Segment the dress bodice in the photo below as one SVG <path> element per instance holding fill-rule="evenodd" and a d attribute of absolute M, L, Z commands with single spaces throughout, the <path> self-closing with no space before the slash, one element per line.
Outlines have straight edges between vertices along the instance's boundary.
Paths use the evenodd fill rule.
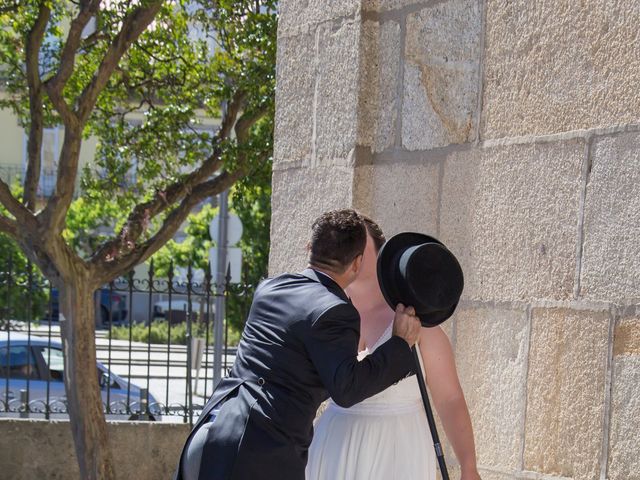
<path fill-rule="evenodd" d="M 415 375 L 398 382 L 385 390 L 349 408 L 340 407 L 331 401 L 315 425 L 316 430 L 309 452 L 309 460 L 306 471 L 306 480 L 332 480 L 336 479 L 365 480 L 409 479 L 414 480 L 436 480 L 436 468 L 437 462 L 425 412 Z M 376 343 L 358 354 L 360 360 L 373 352 L 392 336 L 391 324 Z"/>
<path fill-rule="evenodd" d="M 374 414 L 378 413 L 383 414 L 393 411 L 399 413 L 405 410 L 409 411 L 421 406 L 421 397 L 417 381 L 415 376 L 411 376 L 396 383 L 385 390 L 347 409 L 352 412 L 360 412 L 370 414 Z M 358 360 L 361 360 L 372 353 L 380 346 L 392 337 L 392 323 L 390 323 L 386 330 L 370 349 L 366 348 L 358 354 Z M 331 408 L 341 408 L 331 402 Z"/>

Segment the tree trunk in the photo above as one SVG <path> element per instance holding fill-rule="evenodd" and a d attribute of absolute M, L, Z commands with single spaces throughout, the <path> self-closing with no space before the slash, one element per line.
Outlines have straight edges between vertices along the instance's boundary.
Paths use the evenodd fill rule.
<path fill-rule="evenodd" d="M 95 308 L 93 295 L 94 289 L 90 280 L 79 274 L 72 279 L 64 281 L 60 294 L 60 305 L 64 318 L 62 325 L 63 347 L 65 351 L 65 383 L 71 427 L 81 476 L 83 480 L 106 480 L 115 478 L 111 451 L 108 440 L 107 427 L 103 411 L 103 406 L 97 373 L 94 324 Z"/>

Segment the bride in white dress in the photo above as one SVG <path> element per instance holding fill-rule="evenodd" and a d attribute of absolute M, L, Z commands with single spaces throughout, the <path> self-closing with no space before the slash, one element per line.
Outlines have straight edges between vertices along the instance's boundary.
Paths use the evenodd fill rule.
<path fill-rule="evenodd" d="M 433 444 L 416 378 L 412 376 L 399 382 L 386 390 L 350 408 L 342 408 L 331 401 L 316 423 L 314 437 L 310 447 L 306 475 L 307 480 L 435 480 L 437 464 Z M 446 334 L 438 327 L 423 328 L 420 336 L 421 358 L 434 405 L 461 467 L 461 480 L 480 480 L 476 465 L 474 440 L 469 414 L 457 376 L 452 350 Z M 386 303 L 378 285 L 376 270 L 377 252 L 385 240 L 378 224 L 366 218 L 368 234 L 362 270 L 358 278 L 346 291 L 361 315 L 360 358 L 367 356 L 392 336 L 393 312 Z"/>

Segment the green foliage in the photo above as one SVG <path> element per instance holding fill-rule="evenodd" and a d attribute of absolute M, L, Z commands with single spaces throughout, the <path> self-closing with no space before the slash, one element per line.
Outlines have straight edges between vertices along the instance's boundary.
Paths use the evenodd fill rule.
<path fill-rule="evenodd" d="M 209 230 L 209 222 L 217 215 L 218 209 L 210 204 L 204 204 L 200 210 L 189 215 L 183 230 L 187 237 L 181 242 L 171 240 L 153 256 L 154 268 L 157 276 L 165 277 L 168 275 L 170 266 L 179 267 L 186 267 L 191 264 L 192 268 L 206 271 L 208 267 L 208 252 L 213 243 L 210 239 Z"/>
<path fill-rule="evenodd" d="M 64 238 L 81 257 L 88 258 L 121 227 L 131 209 L 198 166 L 211 152 L 216 122 L 235 93 L 244 91 L 247 99 L 246 113 L 265 107 L 268 113 L 252 128 L 250 138 L 241 146 L 234 140 L 224 141 L 222 156 L 228 168 L 234 166 L 240 148 L 249 154 L 249 175 L 232 188 L 230 199 L 231 208 L 241 218 L 244 227 L 242 281 L 253 285 L 266 275 L 269 243 L 271 163 L 277 17 L 275 1 L 239 1 L 177 0 L 165 2 L 153 23 L 127 51 L 101 94 L 84 130 L 84 136 L 98 139 L 96 158 L 82 170 L 80 197 L 72 203 L 67 215 Z M 0 61 L 5 94 L 0 101 L 0 107 L 11 108 L 26 128 L 31 123 L 24 63 L 27 34 L 35 23 L 40 1 L 17 2 L 13 11 L 0 14 Z M 93 78 L 125 17 L 136 7 L 135 2 L 102 2 L 93 32 L 89 28 L 75 59 L 73 71 L 64 91 L 66 102 L 72 106 Z M 206 269 L 210 245 L 208 224 L 218 211 L 206 203 L 186 221 L 186 240 L 180 243 L 171 240 L 154 258 L 157 275 L 167 275 L 170 261 L 176 266 L 186 266 L 190 261 L 195 268 Z M 78 6 L 71 1 L 53 0 L 48 2 L 50 17 L 39 57 L 40 73 L 44 82 L 58 70 L 71 19 L 78 14 Z M 234 326 L 242 325 L 245 307 L 244 301 L 231 298 L 229 312 Z M 46 126 L 61 124 L 47 96 L 43 95 Z M 148 222 L 145 239 L 158 227 L 163 217 Z"/>
<path fill-rule="evenodd" d="M 0 15 L 0 71 L 6 95 L 0 96 L 0 108 L 11 108 L 17 116 L 22 126 L 28 128 L 30 124 L 30 114 L 25 66 L 26 38 L 28 33 L 36 21 L 40 4 L 39 0 L 28 0 L 15 2 L 15 8 L 9 8 Z M 39 54 L 39 71 L 44 78 L 48 78 L 59 64 L 60 56 L 60 48 L 63 36 L 62 24 L 64 19 L 71 14 L 71 2 L 58 1 L 47 3 L 51 16 L 46 28 L 45 37 Z M 51 126 L 61 123 L 49 101 L 45 98 L 43 102 L 45 125 Z"/>
<path fill-rule="evenodd" d="M 48 306 L 49 294 L 49 288 L 48 284 L 38 270 L 28 260 L 16 244 L 14 240 L 3 234 L 0 234 L 0 265 L 2 269 L 0 273 L 0 321 L 14 320 L 23 321 L 37 321 L 45 318 Z"/>
<path fill-rule="evenodd" d="M 88 197 L 80 197 L 72 203 L 67 215 L 66 229 L 63 234 L 68 243 L 82 256 L 87 257 L 103 242 L 108 239 L 115 225 L 122 221 L 122 212 L 115 201 L 106 199 L 101 202 L 92 202 Z"/>
<path fill-rule="evenodd" d="M 252 175 L 236 183 L 231 190 L 230 199 L 230 210 L 239 217 L 243 225 L 243 235 L 239 243 L 242 253 L 242 286 L 228 291 L 227 318 L 233 330 L 241 331 L 256 287 L 260 280 L 266 277 L 268 268 L 269 241 L 271 214 L 271 161 L 263 162 L 260 168 L 255 170 Z M 157 276 L 167 276 L 171 264 L 175 267 L 186 267 L 190 264 L 194 268 L 206 271 L 209 267 L 208 249 L 216 243 L 210 238 L 209 225 L 219 210 L 206 203 L 200 211 L 189 216 L 184 230 L 187 236 L 182 242 L 170 241 L 152 257 Z"/>
<path fill-rule="evenodd" d="M 133 341 L 137 342 L 167 345 L 169 343 L 183 345 L 187 345 L 187 326 L 185 322 L 171 325 L 169 329 L 169 323 L 165 321 L 153 321 L 151 325 L 135 324 L 131 326 L 114 326 L 111 330 L 111 338 L 121 340 L 129 340 L 130 336 Z M 192 337 L 206 338 L 206 324 L 195 322 L 192 326 Z M 234 346 L 238 344 L 240 336 L 237 330 L 230 329 L 227 342 L 229 346 Z M 213 345 L 213 336 L 212 325 L 209 325 L 209 345 Z"/>
<path fill-rule="evenodd" d="M 211 153 L 211 139 L 216 126 L 206 119 L 219 118 L 224 107 L 238 90 L 249 92 L 246 112 L 267 106 L 269 119 L 253 128 L 251 139 L 242 147 L 252 153 L 251 158 L 261 162 L 261 153 L 271 148 L 272 128 L 265 129 L 263 124 L 272 125 L 273 110 L 276 20 L 274 2 L 258 2 L 266 13 L 255 13 L 256 2 L 217 2 L 179 1 L 165 4 L 152 27 L 143 34 L 125 56 L 116 74 L 111 78 L 108 91 L 101 95 L 87 132 L 101 139 L 95 166 L 85 170 L 82 185 L 92 198 L 100 201 L 111 199 L 114 191 L 118 192 L 118 204 L 121 209 L 127 209 L 182 177 Z M 233 139 L 224 142 L 223 157 L 228 166 L 233 166 L 239 147 Z M 115 11 L 105 15 L 103 20 L 109 32 L 124 14 Z M 125 114 L 135 108 L 141 115 Z M 87 66 L 88 71 L 93 71 L 97 65 Z"/>
<path fill-rule="evenodd" d="M 213 151 L 212 139 L 225 106 L 241 91 L 246 101 L 243 114 L 266 110 L 267 114 L 252 128 L 248 139 L 241 145 L 232 137 L 219 145 L 226 167 L 234 167 L 239 151 L 248 152 L 250 172 L 263 170 L 269 161 L 272 144 L 275 79 L 276 27 L 276 2 L 272 0 L 248 1 L 166 0 L 151 24 L 125 53 L 100 95 L 84 129 L 83 136 L 97 138 L 97 153 L 93 162 L 83 168 L 81 182 L 81 197 L 69 211 L 65 238 L 81 256 L 87 257 L 122 224 L 131 209 L 197 168 Z M 14 8 L 0 9 L 0 70 L 5 94 L 0 100 L 0 108 L 11 108 L 26 129 L 30 124 L 29 94 L 25 68 L 27 35 L 35 23 L 42 3 L 38 0 L 15 2 Z M 94 78 L 104 56 L 113 43 L 124 20 L 141 3 L 126 1 L 102 2 L 92 30 L 88 27 L 75 57 L 73 71 L 63 91 L 67 105 L 74 106 Z M 48 0 L 50 15 L 38 62 L 42 81 L 48 80 L 57 72 L 71 21 L 80 12 L 78 3 L 65 0 Z M 61 120 L 46 95 L 42 94 L 45 126 L 61 125 Z M 156 220 L 150 219 L 140 242 L 155 232 L 170 209 Z"/>
<path fill-rule="evenodd" d="M 4 234 L 0 233 L 0 321 L 15 320 L 21 321 L 38 320 L 43 319 L 46 315 L 49 298 L 49 285 L 37 268 L 33 266 L 13 239 Z M 16 184 L 12 189 L 12 193 L 16 198 L 20 198 L 22 194 L 20 186 Z M 8 214 L 4 208 L 0 205 L 0 214 Z"/>
<path fill-rule="evenodd" d="M 165 2 L 153 23 L 127 51 L 99 97 L 83 133 L 98 140 L 96 158 L 82 170 L 81 194 L 72 204 L 67 214 L 64 238 L 81 257 L 88 258 L 122 226 L 130 210 L 198 166 L 211 152 L 216 119 L 234 95 L 241 90 L 247 95 L 246 113 L 266 106 L 268 113 L 253 127 L 248 141 L 240 147 L 233 139 L 223 143 L 223 156 L 226 166 L 233 167 L 240 149 L 249 153 L 249 175 L 232 187 L 229 207 L 243 222 L 244 235 L 239 244 L 243 252 L 242 282 L 250 286 L 240 294 L 230 290 L 227 313 L 232 330 L 241 330 L 255 286 L 267 273 L 269 243 L 273 109 L 275 77 L 276 19 L 274 1 L 239 1 L 177 0 Z M 0 10 L 0 75 L 4 92 L 0 100 L 0 108 L 11 108 L 26 129 L 30 126 L 30 109 L 25 64 L 28 34 L 36 22 L 41 1 L 27 0 Z M 93 31 L 88 28 L 75 59 L 73 71 L 63 93 L 68 104 L 73 105 L 92 80 L 126 16 L 136 7 L 135 2 L 102 2 Z M 12 264 L 13 276 L 3 279 L 0 308 L 5 318 L 43 318 L 48 297 L 43 278 L 35 268 L 30 275 L 26 257 L 10 238 L 0 234 L 0 265 Z M 170 265 L 208 269 L 208 250 L 213 244 L 207 226 L 218 210 L 207 203 L 189 217 L 184 228 L 186 239 L 180 243 L 171 240 L 154 257 L 157 276 L 167 275 Z M 78 14 L 78 4 L 64 0 L 48 0 L 49 19 L 37 62 L 42 82 L 54 76 L 59 66 L 71 20 Z M 61 120 L 46 95 L 42 96 L 45 126 L 61 125 Z M 147 238 L 163 218 L 149 221 Z M 30 284 L 32 305 L 22 301 Z"/>

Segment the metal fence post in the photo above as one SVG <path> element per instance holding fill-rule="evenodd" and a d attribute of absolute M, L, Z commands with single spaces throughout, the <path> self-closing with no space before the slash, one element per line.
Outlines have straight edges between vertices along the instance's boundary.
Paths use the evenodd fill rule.
<path fill-rule="evenodd" d="M 140 413 L 137 420 L 147 421 L 150 420 L 148 405 L 148 389 L 144 388 L 140 388 Z"/>
<path fill-rule="evenodd" d="M 20 404 L 21 402 L 20 411 L 20 418 L 29 418 L 29 414 L 28 399 L 29 399 L 28 392 L 26 389 L 21 389 L 20 392 Z"/>
<path fill-rule="evenodd" d="M 195 375 L 194 386 L 192 394 L 198 395 L 198 382 L 200 374 L 200 370 L 202 365 L 202 357 L 204 349 L 205 343 L 205 339 L 196 337 L 191 337 L 191 366 L 195 371 Z"/>
<path fill-rule="evenodd" d="M 215 389 L 221 379 L 222 365 L 222 350 L 224 330 L 223 325 L 225 314 L 225 300 L 224 295 L 225 273 L 227 269 L 227 257 L 226 253 L 227 243 L 228 198 L 228 190 L 220 194 L 220 209 L 219 214 L 220 226 L 218 232 L 218 237 L 216 240 L 218 249 L 217 268 L 215 284 L 216 284 L 216 292 L 214 312 L 214 323 L 213 327 L 214 331 L 213 388 Z"/>
<path fill-rule="evenodd" d="M 191 366 L 192 356 L 192 321 L 190 312 L 185 310 L 187 326 L 186 329 L 186 343 L 187 353 L 186 364 L 187 369 L 186 374 L 186 392 L 185 390 L 186 397 L 185 406 L 187 409 L 187 414 L 190 427 L 193 427 L 193 403 L 192 386 L 191 382 L 192 378 Z M 191 270 L 189 264 L 188 277 L 188 288 L 190 288 L 191 276 Z M 188 301 L 190 303 L 190 296 Z"/>

